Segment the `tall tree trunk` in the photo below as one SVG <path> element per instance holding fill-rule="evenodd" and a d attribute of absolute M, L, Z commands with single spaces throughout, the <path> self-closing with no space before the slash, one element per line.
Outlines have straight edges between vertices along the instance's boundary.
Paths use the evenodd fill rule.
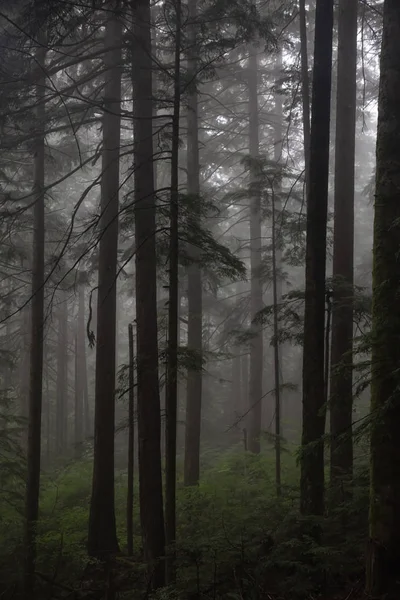
<path fill-rule="evenodd" d="M 305 0 L 299 0 L 300 35 L 301 70 L 302 107 L 303 119 L 304 158 L 305 164 L 305 174 L 306 194 L 307 196 L 309 190 L 310 162 L 310 86 L 308 66 L 308 54 L 307 31 L 306 6 Z"/>
<path fill-rule="evenodd" d="M 87 438 L 91 435 L 92 430 L 90 410 L 88 388 L 87 360 L 86 357 L 86 336 L 85 313 L 85 277 L 83 273 L 78 278 L 78 338 L 80 362 L 80 376 L 82 388 L 83 414 L 84 423 L 83 424 L 84 437 Z"/>
<path fill-rule="evenodd" d="M 81 360 L 79 344 L 79 323 L 77 323 L 74 339 L 75 343 L 74 364 L 75 369 L 74 372 L 75 377 L 74 414 L 74 439 L 75 451 L 78 457 L 80 450 L 78 445 L 82 443 L 83 421 L 83 393 L 81 371 Z"/>
<path fill-rule="evenodd" d="M 67 349 L 68 345 L 67 334 L 68 312 L 67 302 L 65 293 L 61 293 L 60 296 L 61 301 L 58 310 L 58 328 L 57 351 L 56 399 L 56 435 L 57 451 L 59 455 L 64 455 L 67 446 L 68 422 L 68 408 L 67 404 L 68 398 L 68 388 L 67 365 L 68 360 Z"/>
<path fill-rule="evenodd" d="M 242 398 L 241 411 L 242 416 L 246 411 L 249 404 L 249 356 L 248 349 L 247 345 L 242 348 L 243 353 L 241 357 L 241 394 Z M 245 423 L 242 419 L 242 427 L 245 427 Z"/>
<path fill-rule="evenodd" d="M 114 495 L 115 397 L 116 313 L 116 289 L 118 233 L 119 192 L 120 125 L 122 57 L 122 22 L 119 16 L 120 2 L 116 0 L 108 5 L 110 13 L 105 32 L 105 51 L 104 60 L 107 71 L 104 98 L 100 233 L 98 279 L 96 366 L 95 391 L 94 457 L 92 489 L 89 520 L 88 551 L 90 556 L 106 559 L 119 550 L 116 531 Z"/>
<path fill-rule="evenodd" d="M 251 302 L 251 326 L 252 338 L 250 344 L 250 372 L 249 393 L 248 448 L 250 452 L 258 454 L 260 450 L 260 444 L 262 409 L 263 341 L 261 325 L 253 321 L 257 314 L 263 308 L 262 287 L 260 279 L 261 263 L 261 198 L 258 168 L 255 163 L 259 156 L 259 125 L 258 102 L 258 64 L 256 47 L 250 46 L 248 91 L 249 95 L 249 143 L 250 157 L 253 162 L 250 166 L 250 235 L 251 257 L 251 288 L 250 292 Z"/>
<path fill-rule="evenodd" d="M 372 342 L 372 372 L 371 411 L 373 417 L 371 435 L 370 542 L 367 570 L 367 589 L 374 597 L 399 598 L 398 571 L 400 560 L 400 439 L 399 433 L 400 411 L 400 379 L 399 375 L 400 353 L 399 337 L 400 333 L 400 305 L 397 300 L 400 293 L 400 267 L 398 257 L 400 234 L 400 205 L 399 201 L 400 185 L 399 175 L 400 147 L 398 142 L 400 134 L 400 107 L 399 100 L 400 78 L 400 12 L 397 0 L 385 0 L 383 11 L 383 37 L 380 66 L 379 108 L 377 138 L 377 159 L 374 234 Z"/>
<path fill-rule="evenodd" d="M 281 166 L 282 161 L 283 133 L 282 121 L 283 117 L 283 104 L 279 80 L 282 74 L 282 50 L 280 50 L 276 62 L 276 84 L 277 90 L 275 94 L 274 152 L 275 168 L 278 170 L 273 182 L 272 205 L 272 260 L 273 282 L 273 328 L 275 341 L 274 350 L 274 376 L 275 398 L 275 448 L 276 492 L 278 497 L 281 492 L 281 410 L 282 406 L 281 389 L 281 348 L 279 340 L 279 306 L 282 300 L 282 248 L 281 244 L 282 238 L 282 219 L 278 220 L 281 210 L 282 179 Z"/>
<path fill-rule="evenodd" d="M 128 471 L 127 494 L 127 548 L 129 556 L 133 556 L 133 510 L 134 488 L 134 437 L 135 429 L 134 420 L 135 416 L 134 412 L 134 346 L 133 325 L 129 323 L 128 328 L 129 356 L 129 394 L 128 417 Z"/>
<path fill-rule="evenodd" d="M 46 116 L 45 101 L 45 64 L 46 52 L 45 47 L 46 37 L 43 30 L 43 21 L 38 1 L 34 6 L 37 14 L 39 30 L 37 36 L 39 44 L 36 54 L 37 75 L 36 94 L 37 109 L 35 125 L 38 133 L 34 145 L 34 170 L 33 195 L 35 202 L 33 210 L 33 245 L 31 335 L 30 364 L 30 379 L 28 413 L 27 474 L 25 505 L 25 549 L 24 594 L 27 600 L 32 598 L 34 594 L 36 554 L 36 540 L 39 505 L 41 457 L 41 434 L 44 332 L 44 291 L 45 203 L 45 120 Z"/>
<path fill-rule="evenodd" d="M 235 355 L 232 360 L 232 409 L 231 411 L 233 422 L 235 422 L 240 418 L 243 411 L 242 407 L 243 401 L 242 395 L 241 364 L 240 347 L 237 347 L 233 350 L 235 351 Z"/>
<path fill-rule="evenodd" d="M 22 309 L 20 331 L 21 342 L 20 351 L 19 380 L 20 412 L 20 416 L 26 419 L 26 424 L 24 423 L 21 435 L 21 445 L 27 453 L 28 424 L 30 376 L 31 333 L 32 328 L 31 317 L 31 304 L 29 303 Z M 29 290 L 29 294 L 31 294 L 31 290 Z"/>
<path fill-rule="evenodd" d="M 357 54 L 357 33 L 358 27 L 357 14 L 358 0 L 340 0 L 339 7 L 337 96 L 335 172 L 333 271 L 334 286 L 333 291 L 331 357 L 330 423 L 331 445 L 331 462 L 330 467 L 331 483 L 335 488 L 342 478 L 351 479 L 353 467 L 352 416 L 353 395 L 352 382 L 353 311 L 354 259 L 354 209 L 355 155 L 356 100 Z M 341 434 L 347 435 L 344 439 L 340 439 Z"/>
<path fill-rule="evenodd" d="M 188 269 L 188 348 L 195 353 L 197 358 L 195 368 L 188 370 L 187 379 L 186 419 L 185 442 L 184 485 L 198 485 L 200 473 L 201 406 L 202 402 L 202 366 L 201 362 L 202 352 L 202 275 L 199 260 L 199 250 L 194 246 L 189 249 L 194 262 Z M 196 77 L 198 66 L 196 25 L 197 11 L 197 0 L 188 0 L 188 18 L 191 22 L 188 35 L 190 51 L 188 55 L 188 70 L 192 84 L 188 100 L 187 125 L 187 192 L 193 202 L 193 213 L 199 224 L 200 218 L 196 208 L 200 202 L 200 178 L 198 116 L 198 97 L 196 83 Z"/>
<path fill-rule="evenodd" d="M 179 250 L 178 237 L 179 193 L 178 166 L 180 109 L 181 93 L 180 66 L 181 32 L 181 0 L 175 0 L 175 12 L 176 20 L 175 43 L 174 86 L 174 100 L 172 122 L 171 177 L 170 226 L 169 267 L 168 333 L 168 339 L 166 385 L 166 490 L 165 521 L 166 543 L 168 548 L 166 566 L 166 584 L 174 583 L 176 577 L 175 568 L 176 508 L 176 445 L 177 423 L 178 367 L 179 323 L 179 291 L 178 268 Z"/>
<path fill-rule="evenodd" d="M 156 231 L 156 200 L 154 192 L 153 158 L 152 91 L 152 55 L 150 25 L 150 0 L 132 0 L 131 4 L 133 20 L 133 40 L 132 53 L 135 58 L 132 67 L 132 77 L 134 96 L 135 223 L 136 249 L 136 310 L 137 332 L 137 394 L 139 458 L 140 514 L 144 553 L 148 566 L 151 587 L 156 588 L 163 586 L 165 578 L 164 565 L 162 559 L 165 555 L 165 546 L 160 445 L 161 429 L 158 371 L 157 306 L 156 251 L 155 239 Z"/>
<path fill-rule="evenodd" d="M 306 270 L 303 364 L 303 408 L 301 478 L 301 510 L 303 514 L 322 515 L 324 510 L 324 455 L 323 436 L 325 427 L 324 366 L 326 235 L 328 195 L 330 116 L 332 65 L 333 0 L 317 0 L 316 13 L 314 60 L 312 99 L 312 115 L 310 149 L 310 188 L 308 193 L 307 214 Z"/>
<path fill-rule="evenodd" d="M 45 344 L 44 349 L 44 367 L 45 389 L 45 393 L 46 419 L 45 428 L 46 436 L 45 434 L 46 444 L 46 464 L 49 465 L 51 460 L 51 437 L 52 433 L 51 426 L 51 399 L 49 386 L 50 382 L 49 369 L 49 353 L 48 344 Z"/>

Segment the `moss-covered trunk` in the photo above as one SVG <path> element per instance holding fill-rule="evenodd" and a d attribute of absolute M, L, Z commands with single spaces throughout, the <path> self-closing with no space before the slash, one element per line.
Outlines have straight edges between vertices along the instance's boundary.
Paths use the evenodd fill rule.
<path fill-rule="evenodd" d="M 389 598 L 399 598 L 399 592 L 396 588 L 400 558 L 400 437 L 399 433 L 400 415 L 400 272 L 399 250 L 400 246 L 400 95 L 400 6 L 397 0 L 386 0 L 384 6 L 384 17 L 379 100 L 374 238 L 373 287 L 373 330 L 371 407 L 373 419 L 371 434 L 370 543 L 367 566 L 367 590 L 375 596 L 389 592 Z"/>

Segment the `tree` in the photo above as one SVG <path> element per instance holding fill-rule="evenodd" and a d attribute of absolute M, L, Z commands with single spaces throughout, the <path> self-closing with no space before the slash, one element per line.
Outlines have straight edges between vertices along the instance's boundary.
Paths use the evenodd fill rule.
<path fill-rule="evenodd" d="M 128 459 L 127 506 L 127 547 L 129 556 L 133 556 L 133 510 L 134 488 L 134 445 L 135 441 L 134 408 L 134 357 L 134 346 L 133 325 L 129 322 L 128 329 L 129 357 L 129 362 L 128 366 L 129 372 L 129 393 L 128 420 Z"/>
<path fill-rule="evenodd" d="M 181 41 L 181 0 L 175 0 L 175 17 L 176 21 L 175 38 L 174 83 L 174 92 L 172 122 L 170 212 L 169 278 L 168 315 L 168 338 L 166 384 L 166 472 L 165 521 L 166 543 L 168 547 L 168 553 L 166 565 L 166 584 L 174 583 L 176 577 L 175 568 L 176 508 L 176 442 L 177 420 L 178 384 L 179 313 L 180 300 L 179 295 L 179 191 L 179 135 L 181 92 L 180 63 Z"/>
<path fill-rule="evenodd" d="M 400 470 L 400 438 L 398 428 L 400 420 L 400 382 L 399 377 L 400 347 L 398 342 L 400 330 L 400 307 L 397 301 L 400 291 L 400 273 L 398 255 L 400 235 L 399 172 L 400 150 L 398 143 L 400 132 L 400 106 L 398 100 L 400 85 L 400 8 L 396 0 L 385 0 L 383 11 L 383 36 L 380 63 L 379 106 L 376 156 L 377 160 L 376 175 L 373 260 L 372 356 L 371 412 L 372 422 L 370 443 L 371 453 L 370 519 L 369 524 L 370 541 L 367 562 L 367 590 L 372 596 L 398 598 L 398 568 L 400 557 L 400 480 L 398 475 Z"/>
<path fill-rule="evenodd" d="M 120 8 L 118 0 L 110 3 L 108 7 L 110 11 L 105 30 L 105 45 L 104 62 L 107 69 L 104 96 L 102 170 L 101 177 L 100 232 L 98 275 L 97 328 L 95 393 L 94 456 L 92 491 L 89 521 L 88 549 L 89 555 L 98 558 L 108 558 L 119 550 L 116 532 L 114 497 L 114 446 L 115 424 L 115 365 L 116 343 L 116 290 L 118 234 L 119 193 L 120 124 L 121 116 L 122 32 L 123 28 L 119 13 Z"/>
<path fill-rule="evenodd" d="M 137 398 L 139 453 L 139 480 L 140 514 L 144 555 L 148 568 L 150 583 L 154 589 L 164 585 L 164 566 L 162 560 L 165 554 L 165 544 L 160 444 L 161 436 L 160 398 L 158 376 L 157 301 L 156 224 L 156 199 L 154 191 L 153 154 L 153 135 L 152 54 L 150 25 L 151 19 L 149 0 L 132 0 L 131 6 L 133 19 L 132 54 L 134 58 L 132 69 L 134 124 L 135 239 L 137 352 Z"/>
<path fill-rule="evenodd" d="M 308 193 L 309 187 L 309 181 L 310 145 L 310 86 L 308 64 L 307 24 L 305 0 L 299 0 L 300 37 L 301 71 L 302 97 L 302 116 L 303 128 L 304 150 L 305 174 L 306 194 Z"/>
<path fill-rule="evenodd" d="M 312 104 L 310 151 L 310 188 L 308 192 L 307 213 L 306 268 L 304 331 L 303 362 L 303 413 L 302 436 L 301 477 L 301 510 L 303 514 L 322 515 L 324 510 L 324 455 L 323 438 L 325 423 L 325 384 L 324 380 L 325 284 L 327 224 L 330 116 L 332 64 L 333 0 L 317 0 L 316 11 Z"/>
<path fill-rule="evenodd" d="M 184 480 L 185 485 L 198 485 L 200 473 L 200 444 L 201 422 L 202 384 L 201 358 L 202 354 L 202 274 L 199 262 L 199 250 L 194 245 L 190 250 L 193 261 L 187 272 L 188 290 L 187 294 L 188 302 L 188 349 L 194 352 L 196 358 L 194 367 L 188 369 L 187 382 L 185 445 Z M 188 58 L 188 68 L 191 84 L 188 101 L 187 114 L 187 192 L 193 202 L 193 215 L 198 225 L 200 219 L 199 212 L 200 192 L 199 171 L 200 173 L 199 154 L 198 107 L 197 80 L 196 75 L 198 67 L 198 52 L 196 30 L 197 0 L 188 0 L 188 18 L 191 22 L 188 34 L 189 41 Z"/>
<path fill-rule="evenodd" d="M 57 371 L 56 390 L 57 396 L 56 403 L 56 436 L 57 450 L 59 455 L 64 455 L 68 442 L 68 347 L 68 308 L 67 299 L 65 291 L 61 291 L 60 296 L 60 304 L 58 309 L 57 362 Z"/>
<path fill-rule="evenodd" d="M 271 218 L 272 238 L 273 314 L 274 354 L 274 376 L 275 398 L 275 426 L 276 490 L 278 497 L 281 493 L 281 438 L 282 434 L 281 427 L 281 356 L 279 336 L 279 307 L 282 301 L 282 283 L 280 270 L 282 266 L 282 219 L 278 222 L 278 216 L 281 209 L 282 179 L 281 167 L 283 142 L 283 104 L 281 90 L 279 84 L 279 77 L 281 77 L 282 63 L 282 49 L 280 49 L 276 62 L 276 82 L 278 88 L 275 94 L 274 155 L 275 166 L 277 172 L 272 183 L 272 203 Z"/>
<path fill-rule="evenodd" d="M 28 415 L 27 473 L 25 505 L 25 552 L 24 593 L 27 600 L 32 597 L 35 581 L 36 539 L 39 510 L 40 474 L 41 464 L 41 435 L 44 331 L 44 299 L 45 267 L 44 258 L 45 236 L 45 157 L 46 79 L 45 75 L 46 45 L 45 25 L 39 1 L 35 2 L 35 15 L 37 22 L 37 32 L 38 46 L 36 50 L 36 105 L 37 135 L 34 141 L 34 167 L 32 196 L 34 201 L 33 212 L 34 225 L 33 234 L 32 291 L 30 369 L 30 377 Z"/>
<path fill-rule="evenodd" d="M 357 32 L 358 28 L 357 15 L 358 0 L 348 1 L 340 0 L 339 5 L 336 126 L 335 157 L 334 234 L 333 257 L 333 296 L 332 319 L 331 361 L 330 418 L 331 450 L 331 483 L 334 487 L 343 479 L 351 479 L 353 467 L 352 419 L 353 395 L 352 381 L 353 309 L 354 218 L 355 148 L 357 54 Z"/>
<path fill-rule="evenodd" d="M 84 437 L 86 438 L 90 436 L 92 427 L 91 426 L 91 420 L 89 400 L 87 367 L 86 350 L 86 338 L 85 315 L 85 292 L 86 278 L 84 273 L 80 272 L 78 275 L 78 319 L 77 328 L 78 342 L 79 364 L 79 375 L 83 405 L 83 416 L 84 420 L 83 425 Z"/>
<path fill-rule="evenodd" d="M 79 457 L 79 445 L 82 441 L 83 429 L 83 392 L 81 370 L 79 340 L 79 334 L 78 323 L 74 333 L 74 351 L 75 359 L 74 372 L 75 378 L 74 401 L 75 399 L 74 408 L 74 437 L 75 451 Z"/>
<path fill-rule="evenodd" d="M 262 413 L 262 384 L 263 362 L 263 342 L 261 325 L 254 320 L 263 307 L 262 288 L 260 276 L 261 272 L 261 194 L 257 161 L 259 154 L 259 127 L 258 104 L 258 64 L 256 47 L 251 44 L 248 69 L 249 117 L 249 149 L 251 161 L 250 168 L 250 252 L 251 288 L 250 293 L 251 311 L 251 326 L 252 338 L 250 342 L 249 405 L 248 448 L 250 452 L 258 454 L 260 450 L 261 421 Z"/>

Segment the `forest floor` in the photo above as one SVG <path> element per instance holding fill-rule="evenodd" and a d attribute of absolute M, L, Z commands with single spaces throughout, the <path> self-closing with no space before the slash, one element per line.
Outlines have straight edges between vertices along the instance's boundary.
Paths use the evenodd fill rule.
<path fill-rule="evenodd" d="M 187 489 L 178 480 L 177 499 L 177 543 L 176 548 L 178 576 L 175 588 L 165 590 L 156 598 L 169 600 L 364 600 L 362 579 L 368 520 L 368 465 L 360 465 L 357 470 L 352 501 L 339 506 L 317 524 L 323 529 L 323 544 L 316 544 L 308 533 L 316 523 L 299 515 L 298 469 L 295 456 L 287 452 L 283 465 L 283 494 L 279 500 L 275 496 L 273 453 L 267 450 L 263 456 L 256 457 L 233 451 L 211 457 L 203 467 L 203 476 L 199 487 Z M 92 464 L 89 456 L 62 466 L 45 474 L 42 487 L 37 569 L 41 575 L 42 598 L 75 598 L 79 600 L 95 600 L 104 586 L 104 576 L 88 575 L 86 541 Z M 134 521 L 134 558 L 126 557 L 126 471 L 122 469 L 116 473 L 116 509 L 117 531 L 121 549 L 113 579 L 121 600 L 148 598 L 142 560 L 138 500 L 138 489 L 135 490 Z M 13 489 L 13 501 L 0 502 L 0 592 L 14 589 L 20 578 L 23 553 L 23 494 Z M 1 593 L 1 600 L 10 600 L 14 596 Z"/>

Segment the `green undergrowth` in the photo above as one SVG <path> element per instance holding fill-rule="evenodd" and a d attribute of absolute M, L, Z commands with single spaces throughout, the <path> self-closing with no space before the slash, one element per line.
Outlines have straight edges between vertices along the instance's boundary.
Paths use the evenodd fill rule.
<path fill-rule="evenodd" d="M 323 595 L 358 578 L 363 569 L 363 548 L 366 537 L 368 494 L 367 469 L 361 465 L 356 474 L 353 499 L 329 508 L 329 515 L 319 522 L 323 533 L 321 545 L 308 534 L 316 526 L 315 519 L 300 518 L 298 511 L 298 484 L 299 472 L 294 455 L 288 452 L 284 456 L 281 495 L 276 497 L 273 454 L 268 452 L 258 458 L 237 450 L 228 452 L 221 456 L 207 457 L 208 466 L 198 488 L 186 488 L 178 481 L 177 505 L 178 525 L 176 549 L 178 578 L 173 590 L 163 589 L 161 597 L 195 598 L 260 599 L 273 595 L 295 599 Z M 88 562 L 85 545 L 86 541 L 91 481 L 91 461 L 82 460 L 43 475 L 37 569 L 43 581 L 55 581 L 69 588 L 77 588 Z M 14 503 L 0 503 L 0 573 L 1 591 L 11 589 L 20 578 L 23 551 L 22 538 L 22 505 L 16 494 Z M 123 597 L 134 598 L 144 589 L 139 523 L 138 492 L 136 488 L 134 517 L 135 535 L 135 555 L 129 562 L 122 561 L 125 578 L 127 569 L 134 572 L 128 586 L 123 585 Z M 122 555 L 126 550 L 125 504 L 126 500 L 126 473 L 120 470 L 116 475 L 116 510 L 118 533 Z"/>

